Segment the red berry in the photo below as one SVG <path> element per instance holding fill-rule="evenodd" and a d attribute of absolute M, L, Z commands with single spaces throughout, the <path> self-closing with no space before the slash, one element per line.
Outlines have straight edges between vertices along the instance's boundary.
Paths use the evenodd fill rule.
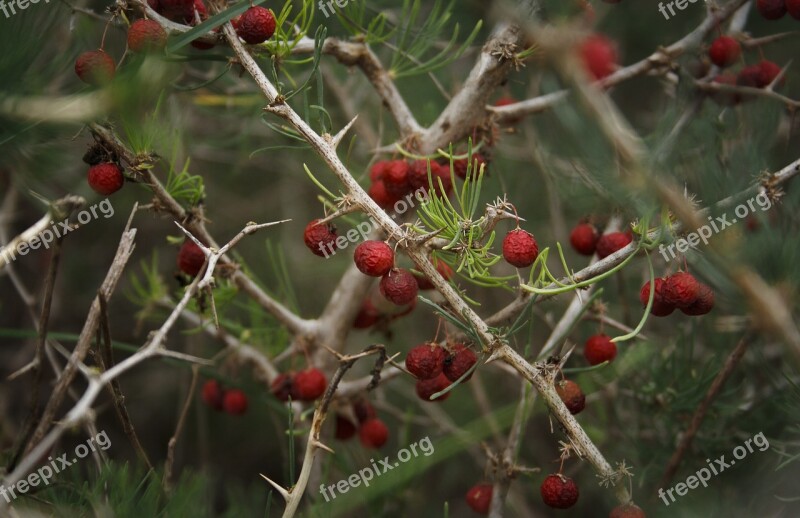
<path fill-rule="evenodd" d="M 381 293 L 386 299 L 395 304 L 401 306 L 408 304 L 416 300 L 418 292 L 418 286 L 415 278 L 408 270 L 396 268 L 391 271 L 382 277 L 379 287 Z"/>
<path fill-rule="evenodd" d="M 205 262 L 205 256 L 202 249 L 190 239 L 186 239 L 180 249 L 177 258 L 177 266 L 182 272 L 193 277 L 199 274 Z"/>
<path fill-rule="evenodd" d="M 502 244 L 503 256 L 508 263 L 518 268 L 524 268 L 533 264 L 538 256 L 538 245 L 533 235 L 522 229 L 518 228 L 509 232 L 504 239 Z"/>
<path fill-rule="evenodd" d="M 375 182 L 369 187 L 368 194 L 376 203 L 376 204 L 385 210 L 390 210 L 394 204 L 398 201 L 399 198 L 389 193 L 384 182 L 381 180 Z"/>
<path fill-rule="evenodd" d="M 376 417 L 376 412 L 373 406 L 365 399 L 359 399 L 353 403 L 354 412 L 359 423 L 363 423 L 368 420 Z"/>
<path fill-rule="evenodd" d="M 433 343 L 426 343 L 415 347 L 410 350 L 406 357 L 405 363 L 407 370 L 419 380 L 425 380 L 437 377 L 441 374 L 447 354 L 444 349 Z"/>
<path fill-rule="evenodd" d="M 83 52 L 77 59 L 75 63 L 75 71 L 79 78 L 84 82 L 91 85 L 102 85 L 111 81 L 115 74 L 115 70 L 116 66 L 114 61 L 103 49 Z"/>
<path fill-rule="evenodd" d="M 668 303 L 664 298 L 664 288 L 666 280 L 662 278 L 656 278 L 654 281 L 655 291 L 653 303 L 650 311 L 652 315 L 662 317 L 670 315 L 675 309 L 675 305 Z M 648 280 L 642 287 L 640 291 L 640 300 L 643 306 L 646 307 L 649 300 L 650 292 L 650 283 Z"/>
<path fill-rule="evenodd" d="M 336 229 L 333 225 L 327 224 L 319 224 L 320 219 L 314 219 L 306 227 L 304 231 L 304 242 L 311 252 L 320 257 L 325 257 L 337 249 L 336 240 L 337 238 Z"/>
<path fill-rule="evenodd" d="M 377 418 L 372 418 L 365 421 L 361 426 L 359 430 L 359 437 L 361 442 L 365 447 L 377 449 L 381 447 L 387 442 L 389 434 L 388 428 L 383 421 Z"/>
<path fill-rule="evenodd" d="M 353 437 L 356 433 L 356 426 L 348 419 L 340 414 L 336 414 L 335 419 L 336 424 L 335 435 L 336 440 L 347 440 Z"/>
<path fill-rule="evenodd" d="M 757 0 L 757 8 L 762 17 L 768 20 L 776 20 L 781 18 L 786 14 L 787 10 L 784 0 Z"/>
<path fill-rule="evenodd" d="M 173 21 L 183 23 L 193 19 L 194 0 L 158 0 L 159 6 L 159 13 Z"/>
<path fill-rule="evenodd" d="M 372 240 L 363 242 L 356 247 L 354 254 L 354 261 L 358 269 L 364 274 L 375 277 L 381 277 L 387 274 L 392 268 L 394 264 L 394 251 L 389 245 L 382 241 L 376 241 Z"/>
<path fill-rule="evenodd" d="M 379 161 L 374 163 L 370 170 L 370 174 L 369 174 L 371 182 L 375 182 L 382 179 L 383 175 L 392 162 L 390 161 Z"/>
<path fill-rule="evenodd" d="M 457 344 L 452 347 L 451 353 L 444 359 L 443 374 L 452 382 L 456 381 L 473 367 L 477 362 L 477 355 L 469 348 L 462 344 Z M 472 377 L 472 372 L 462 381 L 466 382 Z"/>
<path fill-rule="evenodd" d="M 578 384 L 570 380 L 563 380 L 555 384 L 556 391 L 560 398 L 568 409 L 571 414 L 575 415 L 581 412 L 585 407 L 585 396 Z"/>
<path fill-rule="evenodd" d="M 545 504 L 556 509 L 566 509 L 572 507 L 577 501 L 579 497 L 579 491 L 577 486 L 572 479 L 561 474 L 552 474 L 547 476 L 541 486 L 541 495 Z"/>
<path fill-rule="evenodd" d="M 570 235 L 570 242 L 575 251 L 582 255 L 590 256 L 595 253 L 597 244 L 600 237 L 595 226 L 587 223 L 580 223 L 573 228 Z"/>
<path fill-rule="evenodd" d="M 433 257 L 431 260 L 439 274 L 447 281 L 452 277 L 453 271 L 451 267 L 443 261 Z M 427 277 L 422 274 L 415 274 L 414 275 L 418 285 L 419 290 L 429 290 L 435 287 L 431 281 Z"/>
<path fill-rule="evenodd" d="M 713 309 L 715 298 L 713 290 L 708 286 L 699 282 L 698 291 L 696 300 L 690 305 L 681 308 L 681 311 L 685 314 L 692 316 L 700 316 L 708 313 Z"/>
<path fill-rule="evenodd" d="M 596 251 L 599 258 L 602 259 L 614 253 L 623 248 L 632 242 L 632 236 L 626 233 L 620 232 L 613 232 L 600 237 L 596 246 Z"/>
<path fill-rule="evenodd" d="M 800 20 L 800 0 L 786 0 L 785 3 L 788 13 L 794 18 Z"/>
<path fill-rule="evenodd" d="M 417 160 L 410 165 L 408 169 L 408 179 L 411 190 L 423 190 L 427 193 L 430 185 L 428 177 L 428 164 L 430 164 L 431 179 L 436 190 L 439 195 L 448 196 L 452 189 L 452 184 L 449 169 L 442 166 L 435 161 L 423 160 Z M 439 189 L 439 184 L 438 179 L 441 179 L 444 192 Z"/>
<path fill-rule="evenodd" d="M 580 47 L 580 54 L 586 69 L 594 79 L 600 80 L 612 74 L 617 67 L 618 56 L 614 43 L 604 35 L 596 34 L 586 38 Z"/>
<path fill-rule="evenodd" d="M 427 402 L 442 402 L 450 396 L 451 392 L 446 393 L 433 400 L 429 399 L 435 394 L 445 389 L 451 385 L 450 380 L 443 374 L 441 374 L 436 377 L 428 380 L 418 380 L 416 384 L 416 392 L 419 398 Z"/>
<path fill-rule="evenodd" d="M 243 391 L 236 389 L 233 389 L 226 391 L 223 397 L 223 407 L 225 412 L 232 415 L 242 415 L 247 411 L 248 405 L 248 399 Z"/>
<path fill-rule="evenodd" d="M 167 34 L 159 23 L 152 20 L 141 19 L 134 22 L 130 27 L 128 31 L 127 40 L 128 47 L 133 51 L 142 53 L 163 51 L 167 42 Z"/>
<path fill-rule="evenodd" d="M 215 45 L 211 43 L 204 42 L 204 41 L 195 40 L 190 43 L 191 46 L 200 50 L 207 50 L 213 48 Z"/>
<path fill-rule="evenodd" d="M 490 484 L 477 484 L 468 490 L 466 497 L 466 502 L 477 514 L 488 514 L 492 498 L 493 490 L 493 486 Z"/>
<path fill-rule="evenodd" d="M 758 79 L 759 87 L 764 88 L 770 85 L 778 76 L 782 70 L 780 66 L 771 61 L 763 60 L 757 65 L 759 74 Z M 783 84 L 785 78 L 782 78 L 778 85 Z"/>
<path fill-rule="evenodd" d="M 274 33 L 276 28 L 276 21 L 271 10 L 258 6 L 248 8 L 242 15 L 236 27 L 237 35 L 248 44 L 258 44 L 263 42 L 270 38 Z"/>
<path fill-rule="evenodd" d="M 202 0 L 193 0 L 193 4 L 188 10 L 184 18 L 185 22 L 190 25 L 195 25 L 197 22 L 195 14 L 197 10 L 197 14 L 201 22 L 207 19 L 208 15 L 206 7 Z M 216 28 L 215 31 L 219 31 Z"/>
<path fill-rule="evenodd" d="M 646 518 L 644 511 L 639 507 L 631 502 L 631 503 L 619 505 L 612 510 L 608 518 Z"/>
<path fill-rule="evenodd" d="M 699 283 L 690 273 L 684 272 L 678 272 L 668 277 L 664 285 L 663 292 L 664 300 L 668 303 L 680 308 L 685 308 L 689 306 L 697 300 L 699 291 Z"/>
<path fill-rule="evenodd" d="M 313 368 L 309 368 L 294 375 L 291 391 L 293 399 L 304 401 L 314 401 L 325 393 L 327 386 L 327 381 L 325 376 L 319 369 Z"/>
<path fill-rule="evenodd" d="M 202 390 L 202 398 L 205 404 L 214 409 L 219 411 L 223 409 L 223 392 L 217 380 L 211 379 L 204 383 Z"/>
<path fill-rule="evenodd" d="M 588 362 L 592 365 L 597 365 L 606 361 L 611 362 L 616 357 L 617 351 L 616 345 L 612 342 L 610 337 L 604 334 L 599 334 L 590 337 L 585 344 L 584 355 Z"/>
<path fill-rule="evenodd" d="M 482 155 L 478 153 L 474 153 L 469 159 L 464 159 L 454 160 L 453 163 L 454 171 L 455 175 L 463 179 L 466 179 L 468 170 L 468 166 L 472 166 L 469 171 L 470 175 L 470 178 L 476 178 L 480 170 L 481 166 L 486 164 L 486 161 Z M 487 171 L 484 167 L 484 173 Z"/>
<path fill-rule="evenodd" d="M 725 106 L 733 106 L 740 103 L 743 100 L 739 94 L 731 92 L 714 92 L 712 95 L 712 99 L 719 104 Z M 722 74 L 714 78 L 712 82 L 722 85 L 733 86 L 737 85 L 743 71 L 738 76 L 731 74 Z"/>
<path fill-rule="evenodd" d="M 709 56 L 712 62 L 719 67 L 723 68 L 731 65 L 737 61 L 741 54 L 741 47 L 738 41 L 729 36 L 720 36 L 713 41 L 709 49 Z"/>
<path fill-rule="evenodd" d="M 271 392 L 281 401 L 288 401 L 293 392 L 293 375 L 289 373 L 280 373 L 273 381 L 271 385 Z"/>
<path fill-rule="evenodd" d="M 405 161 L 399 160 L 395 160 L 388 163 L 383 170 L 382 180 L 388 193 L 398 198 L 401 197 L 410 191 L 409 174 L 409 166 Z"/>
<path fill-rule="evenodd" d="M 90 187 L 97 193 L 108 196 L 121 189 L 124 183 L 124 177 L 120 168 L 116 164 L 110 163 L 100 163 L 89 168 L 87 176 L 87 180 Z"/>
<path fill-rule="evenodd" d="M 381 314 L 369 299 L 365 299 L 360 310 L 355 319 L 353 327 L 357 329 L 366 329 L 373 326 L 380 320 Z"/>

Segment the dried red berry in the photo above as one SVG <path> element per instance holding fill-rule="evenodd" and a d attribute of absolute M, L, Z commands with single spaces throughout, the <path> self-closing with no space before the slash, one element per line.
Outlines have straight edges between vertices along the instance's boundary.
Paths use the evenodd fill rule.
<path fill-rule="evenodd" d="M 509 232 L 505 237 L 502 244 L 503 256 L 508 263 L 518 268 L 524 268 L 533 264 L 538 256 L 538 245 L 533 235 L 522 229 L 518 228 Z"/>
<path fill-rule="evenodd" d="M 575 251 L 582 255 L 590 256 L 594 254 L 596 250 L 597 243 L 600 237 L 595 226 L 588 223 L 580 223 L 573 228 L 570 235 L 570 243 Z"/>
<path fill-rule="evenodd" d="M 603 35 L 597 34 L 590 36 L 584 40 L 580 47 L 580 55 L 587 70 L 594 79 L 600 80 L 612 74 L 616 69 L 618 65 L 618 57 L 615 45 L 610 39 Z"/>
<path fill-rule="evenodd" d="M 192 19 L 192 15 L 194 4 L 194 0 L 158 0 L 158 12 L 171 20 L 177 22 L 184 22 Z"/>
<path fill-rule="evenodd" d="M 469 348 L 462 344 L 457 344 L 451 347 L 451 351 L 444 360 L 443 373 L 451 382 L 455 382 L 472 368 L 477 362 L 477 355 Z M 469 381 L 473 373 L 470 373 L 463 381 Z"/>
<path fill-rule="evenodd" d="M 611 362 L 616 357 L 617 351 L 616 345 L 612 342 L 610 337 L 604 334 L 599 334 L 590 337 L 585 344 L 584 355 L 588 362 L 592 365 L 597 365 L 606 361 Z"/>
<path fill-rule="evenodd" d="M 271 385 L 271 392 L 281 401 L 288 401 L 293 392 L 293 375 L 289 373 L 280 373 L 273 381 Z"/>
<path fill-rule="evenodd" d="M 379 180 L 373 183 L 368 190 L 368 194 L 379 206 L 385 210 L 390 210 L 399 198 L 389 193 L 383 181 Z"/>
<path fill-rule="evenodd" d="M 223 397 L 223 407 L 225 412 L 232 415 L 242 415 L 247 411 L 248 405 L 248 399 L 243 391 L 236 389 L 233 389 L 226 391 Z"/>
<path fill-rule="evenodd" d="M 787 10 L 784 0 L 757 0 L 756 6 L 762 17 L 768 20 L 776 20 L 781 18 L 786 14 Z"/>
<path fill-rule="evenodd" d="M 738 60 L 741 55 L 741 47 L 738 41 L 729 36 L 720 36 L 713 41 L 709 49 L 709 56 L 712 62 L 719 67 L 723 68 L 732 65 Z"/>
<path fill-rule="evenodd" d="M 336 424 L 335 433 L 335 438 L 338 440 L 349 440 L 355 435 L 357 430 L 355 425 L 348 419 L 340 414 L 336 414 L 335 419 Z"/>
<path fill-rule="evenodd" d="M 87 180 L 90 187 L 97 193 L 108 196 L 121 189 L 124 184 L 124 177 L 120 168 L 116 164 L 107 162 L 98 164 L 90 167 L 87 174 Z"/>
<path fill-rule="evenodd" d="M 466 179 L 469 165 L 471 167 L 469 170 L 470 178 L 476 178 L 480 170 L 481 166 L 487 163 L 484 157 L 479 153 L 475 153 L 470 158 L 470 160 L 466 159 L 453 160 L 454 174 L 462 179 Z M 484 168 L 484 175 L 486 172 L 486 168 Z"/>
<path fill-rule="evenodd" d="M 710 287 L 701 283 L 699 283 L 696 301 L 686 307 L 682 307 L 681 310 L 684 314 L 692 316 L 698 316 L 707 314 L 713 309 L 715 300 L 714 292 Z"/>
<path fill-rule="evenodd" d="M 612 510 L 608 518 L 646 518 L 644 511 L 638 506 L 631 502 L 632 503 L 623 504 L 619 505 Z"/>
<path fill-rule="evenodd" d="M 571 414 L 575 415 L 581 412 L 585 407 L 585 396 L 578 384 L 570 380 L 560 380 L 555 386 L 557 393 Z"/>
<path fill-rule="evenodd" d="M 444 350 L 435 343 L 425 343 L 412 348 L 408 353 L 406 357 L 405 364 L 408 371 L 418 379 L 423 380 L 434 378 L 441 374 L 447 354 Z"/>
<path fill-rule="evenodd" d="M 694 276 L 686 272 L 679 272 L 672 275 L 667 278 L 663 288 L 663 295 L 666 302 L 680 308 L 685 308 L 689 306 L 697 300 L 699 289 L 699 283 Z"/>
<path fill-rule="evenodd" d="M 773 62 L 768 60 L 762 60 L 758 65 L 758 83 L 759 87 L 764 88 L 770 85 L 778 76 L 782 70 L 780 66 Z M 782 80 L 778 82 L 778 86 L 782 85 L 785 79 L 783 77 Z"/>
<path fill-rule="evenodd" d="M 325 393 L 327 386 L 327 381 L 325 376 L 318 368 L 309 368 L 294 375 L 291 391 L 292 398 L 301 401 L 314 401 Z"/>
<path fill-rule="evenodd" d="M 337 249 L 336 241 L 337 237 L 335 226 L 328 224 L 320 224 L 318 218 L 310 222 L 306 227 L 304 231 L 304 242 L 311 252 L 320 257 L 326 257 Z"/>
<path fill-rule="evenodd" d="M 437 193 L 441 196 L 448 196 L 452 189 L 452 183 L 450 175 L 449 167 L 444 167 L 434 161 L 424 160 L 418 160 L 410 164 L 408 171 L 408 180 L 410 185 L 410 189 L 414 191 L 420 190 L 428 192 L 430 185 L 428 177 L 428 164 L 430 164 L 431 178 Z M 444 191 L 439 188 L 439 178 L 441 180 Z"/>
<path fill-rule="evenodd" d="M 75 63 L 75 71 L 78 77 L 85 83 L 96 86 L 105 84 L 111 81 L 115 74 L 115 70 L 116 66 L 114 61 L 103 49 L 83 52 L 77 59 Z"/>
<path fill-rule="evenodd" d="M 432 256 L 431 260 L 439 274 L 445 279 L 449 281 L 453 274 L 453 271 L 451 267 L 443 261 Z M 427 277 L 420 273 L 414 273 L 418 286 L 419 290 L 429 290 L 435 287 L 431 281 Z"/>
<path fill-rule="evenodd" d="M 566 509 L 572 507 L 577 501 L 579 497 L 579 491 L 577 486 L 572 479 L 561 474 L 551 474 L 546 477 L 541 486 L 541 495 L 545 504 L 556 509 Z"/>
<path fill-rule="evenodd" d="M 384 276 L 382 278 L 379 286 L 381 294 L 388 300 L 393 303 L 400 306 L 408 304 L 416 300 L 418 292 L 418 286 L 415 278 L 408 270 L 396 268 L 392 270 Z"/>
<path fill-rule="evenodd" d="M 656 278 L 654 281 L 655 291 L 653 303 L 650 311 L 652 315 L 662 317 L 670 315 L 675 309 L 675 305 L 668 302 L 664 299 L 664 287 L 667 280 L 663 278 Z M 640 300 L 643 306 L 646 307 L 649 300 L 650 292 L 650 283 L 648 280 L 642 287 L 640 291 Z"/>
<path fill-rule="evenodd" d="M 433 400 L 429 399 L 435 394 L 445 389 L 451 385 L 450 380 L 443 374 L 441 374 L 436 377 L 428 380 L 418 380 L 416 384 L 416 392 L 419 398 L 427 402 L 442 402 L 450 396 L 451 392 L 446 393 Z"/>
<path fill-rule="evenodd" d="M 388 163 L 384 170 L 381 178 L 388 193 L 393 196 L 400 198 L 411 190 L 409 178 L 409 166 L 405 161 L 399 160 L 395 160 Z"/>
<path fill-rule="evenodd" d="M 377 449 L 381 447 L 387 442 L 389 434 L 388 428 L 383 421 L 377 418 L 372 418 L 365 421 L 361 426 L 359 430 L 359 437 L 361 442 L 365 447 Z"/>
<path fill-rule="evenodd" d="M 611 232 L 600 237 L 596 246 L 596 251 L 599 258 L 602 259 L 614 253 L 623 248 L 632 242 L 632 237 L 630 234 L 622 232 Z"/>
<path fill-rule="evenodd" d="M 360 310 L 355 319 L 353 327 L 357 329 L 366 329 L 373 326 L 380 320 L 381 314 L 369 299 L 365 299 Z"/>
<path fill-rule="evenodd" d="M 159 23 L 152 20 L 140 19 L 131 24 L 127 36 L 127 42 L 128 46 L 132 51 L 144 53 L 164 51 L 167 41 L 167 34 Z"/>
<path fill-rule="evenodd" d="M 381 277 L 387 274 L 392 268 L 394 264 L 394 251 L 386 242 L 371 240 L 362 243 L 357 246 L 354 253 L 354 261 L 358 269 L 364 274 L 375 277 Z"/>
<path fill-rule="evenodd" d="M 470 508 L 479 514 L 488 514 L 493 494 L 493 486 L 490 484 L 477 484 L 468 490 L 465 499 Z"/>
<path fill-rule="evenodd" d="M 263 42 L 270 38 L 274 34 L 276 27 L 276 20 L 270 10 L 259 6 L 250 7 L 250 8 L 242 14 L 235 29 L 238 36 L 248 44 L 258 44 Z"/>
<path fill-rule="evenodd" d="M 391 164 L 391 161 L 379 161 L 374 163 L 370 170 L 369 176 L 371 181 L 374 182 L 382 180 L 383 175 Z"/>
<path fill-rule="evenodd" d="M 210 379 L 203 384 L 202 391 L 202 398 L 205 404 L 215 410 L 220 411 L 223 409 L 223 391 L 216 379 Z"/>

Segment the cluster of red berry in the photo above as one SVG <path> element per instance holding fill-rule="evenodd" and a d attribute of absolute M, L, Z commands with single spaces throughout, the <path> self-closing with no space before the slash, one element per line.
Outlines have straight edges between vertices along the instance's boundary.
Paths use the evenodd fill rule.
<path fill-rule="evenodd" d="M 655 293 L 651 314 L 660 317 L 670 315 L 676 308 L 681 310 L 685 315 L 696 316 L 705 315 L 713 309 L 715 299 L 713 290 L 708 286 L 700 282 L 692 275 L 686 272 L 679 272 L 664 278 L 658 278 L 654 280 Z M 644 307 L 648 304 L 650 293 L 650 282 L 648 281 L 641 288 L 640 299 Z"/>
<path fill-rule="evenodd" d="M 417 378 L 416 391 L 419 398 L 427 402 L 433 401 L 442 402 L 448 398 L 451 392 L 446 393 L 432 400 L 433 395 L 446 389 L 453 383 L 465 376 L 463 382 L 468 381 L 472 375 L 471 370 L 477 362 L 477 356 L 470 348 L 463 344 L 455 344 L 443 347 L 434 342 L 430 342 L 414 347 L 409 351 L 405 360 L 406 369 Z"/>
<path fill-rule="evenodd" d="M 557 509 L 567 509 L 575 505 L 579 497 L 579 490 L 577 485 L 571 478 L 559 473 L 547 475 L 540 487 L 540 492 L 543 502 L 550 507 Z M 484 515 L 489 514 L 493 493 L 493 485 L 486 483 L 479 483 L 469 489 L 466 495 L 466 502 L 476 513 Z M 615 507 L 610 513 L 609 518 L 646 518 L 644 511 L 632 502 Z"/>
<path fill-rule="evenodd" d="M 309 368 L 299 372 L 280 373 L 274 380 L 271 385 L 271 391 L 280 401 L 287 401 L 291 398 L 292 400 L 310 402 L 316 400 L 324 394 L 327 387 L 327 380 L 323 372 L 316 368 Z"/>
<path fill-rule="evenodd" d="M 256 44 L 264 42 L 274 34 L 276 27 L 275 17 L 269 9 L 257 6 L 250 8 L 231 22 L 240 38 L 247 43 Z M 103 49 L 99 49 L 82 53 L 75 62 L 75 72 L 81 80 L 88 84 L 96 86 L 106 84 L 112 80 L 116 71 L 116 63 Z M 163 52 L 167 42 L 168 34 L 157 21 L 146 19 L 141 19 L 132 23 L 128 31 L 127 42 L 130 51 L 140 53 Z M 206 7 L 202 0 L 148 0 L 150 7 L 160 14 L 173 21 L 190 25 L 194 25 L 206 19 L 208 15 Z M 201 50 L 212 48 L 213 44 L 194 40 L 191 45 Z"/>
<path fill-rule="evenodd" d="M 772 61 L 763 59 L 755 64 L 743 67 L 738 74 L 730 73 L 723 73 L 714 78 L 714 83 L 733 86 L 740 86 L 756 88 L 765 88 L 772 84 L 781 72 L 781 67 Z M 710 60 L 717 66 L 721 68 L 729 67 L 738 61 L 743 53 L 740 43 L 734 38 L 730 36 L 719 36 L 712 42 L 708 52 Z M 724 92 L 717 92 L 712 98 L 720 104 L 727 105 L 736 105 L 748 98 L 736 93 Z"/>
<path fill-rule="evenodd" d="M 355 417 L 358 424 L 358 428 L 350 418 L 341 413 L 336 413 L 336 426 L 335 437 L 339 440 L 349 440 L 358 432 L 359 438 L 362 445 L 367 448 L 379 449 L 388 441 L 389 434 L 389 430 L 387 426 L 382 420 L 378 418 L 374 408 L 367 400 L 358 400 L 352 404 L 352 413 Z"/>
<path fill-rule="evenodd" d="M 248 405 L 248 399 L 245 393 L 238 389 L 223 389 L 217 380 L 212 379 L 205 382 L 201 393 L 204 403 L 215 410 L 225 412 L 232 415 L 242 415 L 247 411 Z"/>
<path fill-rule="evenodd" d="M 757 0 L 756 6 L 758 11 L 765 19 L 772 20 L 777 20 L 784 17 L 788 13 L 794 18 L 800 20 L 800 0 Z"/>
<path fill-rule="evenodd" d="M 620 250 L 632 242 L 633 235 L 630 229 L 624 232 L 611 232 L 601 236 L 595 226 L 590 223 L 585 222 L 581 222 L 574 227 L 570 234 L 570 242 L 574 250 L 582 255 L 590 256 L 596 253 L 600 260 Z"/>

